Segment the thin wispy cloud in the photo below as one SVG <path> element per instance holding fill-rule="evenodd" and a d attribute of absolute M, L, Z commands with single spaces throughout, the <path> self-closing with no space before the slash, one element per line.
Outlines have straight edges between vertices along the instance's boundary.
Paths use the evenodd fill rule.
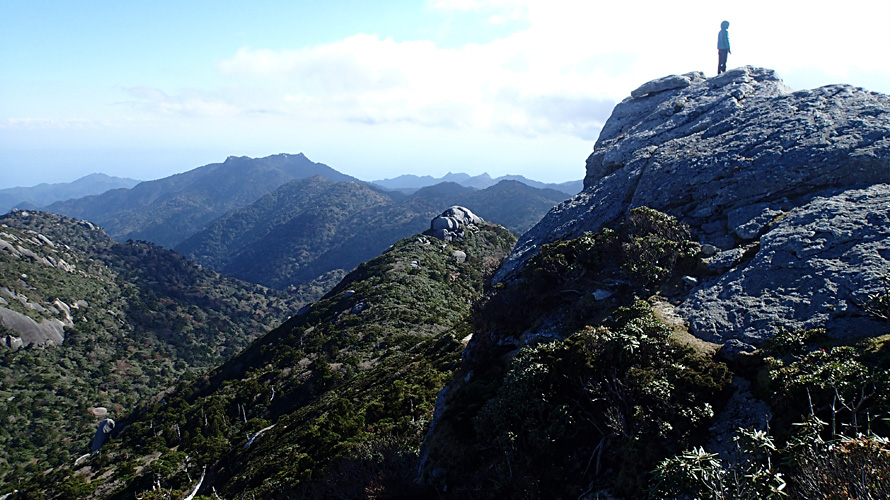
<path fill-rule="evenodd" d="M 238 115 L 244 111 L 241 107 L 208 92 L 192 90 L 176 96 L 172 96 L 157 88 L 143 87 L 136 87 L 125 90 L 134 99 L 130 104 L 148 111 L 158 113 L 162 115 L 177 115 L 203 117 L 229 117 Z"/>
<path fill-rule="evenodd" d="M 109 126 L 110 120 L 99 120 L 79 118 L 8 118 L 6 119 L 0 119 L 0 129 L 13 130 L 82 130 L 102 128 Z"/>

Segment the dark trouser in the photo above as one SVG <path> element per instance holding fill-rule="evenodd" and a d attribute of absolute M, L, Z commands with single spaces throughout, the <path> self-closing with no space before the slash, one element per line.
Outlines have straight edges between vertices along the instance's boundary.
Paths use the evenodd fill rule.
<path fill-rule="evenodd" d="M 719 74 L 726 71 L 726 67 L 728 52 L 729 54 L 729 49 L 718 49 L 718 69 L 717 73 Z"/>

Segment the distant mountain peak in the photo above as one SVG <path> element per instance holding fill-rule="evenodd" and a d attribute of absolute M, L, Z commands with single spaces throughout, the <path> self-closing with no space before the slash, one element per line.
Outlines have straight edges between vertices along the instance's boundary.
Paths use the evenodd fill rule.
<path fill-rule="evenodd" d="M 67 215 L 91 220 L 103 226 L 111 236 L 119 240 L 134 239 L 150 241 L 172 248 L 200 230 L 213 220 L 231 210 L 245 206 L 292 180 L 319 175 L 336 182 L 359 180 L 321 163 L 311 161 L 303 153 L 293 154 L 280 153 L 262 158 L 252 158 L 245 156 L 230 156 L 222 163 L 210 164 L 168 177 L 141 183 L 126 192 L 113 192 L 94 197 L 54 203 L 48 210 Z"/>
<path fill-rule="evenodd" d="M 419 176 L 411 174 L 404 174 L 393 178 L 371 181 L 371 183 L 386 189 L 407 192 L 412 192 L 426 187 L 445 182 L 450 182 L 477 189 L 484 189 L 492 186 L 503 180 L 515 180 L 532 187 L 543 189 L 552 189 L 570 195 L 578 193 L 582 188 L 582 180 L 559 183 L 546 183 L 532 180 L 520 175 L 506 175 L 493 178 L 487 173 L 472 176 L 466 173 L 457 173 L 449 172 L 443 176 L 438 178 L 429 175 Z"/>

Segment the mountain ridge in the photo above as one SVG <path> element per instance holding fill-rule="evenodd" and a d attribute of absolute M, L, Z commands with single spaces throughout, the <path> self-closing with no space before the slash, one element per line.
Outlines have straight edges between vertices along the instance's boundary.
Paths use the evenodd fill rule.
<path fill-rule="evenodd" d="M 176 247 L 177 251 L 204 265 L 239 278 L 280 289 L 292 289 L 323 274 L 335 271 L 344 273 L 381 253 L 394 242 L 426 229 L 430 219 L 440 211 L 442 206 L 465 205 L 487 220 L 504 225 L 515 233 L 520 233 L 536 222 L 544 212 L 565 196 L 559 191 L 537 189 L 515 181 L 505 181 L 481 190 L 448 182 L 422 188 L 410 195 L 395 193 L 364 183 L 336 183 L 319 176 L 290 182 L 247 206 L 224 215 Z"/>
<path fill-rule="evenodd" d="M 71 469 L 76 475 L 43 478 L 44 487 L 58 492 L 66 481 L 76 482 L 86 474 L 96 480 L 91 492 L 100 497 L 129 498 L 155 488 L 180 489 L 193 482 L 187 470 L 190 460 L 207 465 L 208 478 L 226 498 L 248 491 L 260 498 L 349 488 L 356 491 L 369 487 L 373 480 L 339 478 L 339 470 L 365 442 L 376 442 L 380 452 L 391 456 L 403 476 L 411 468 L 388 443 L 396 442 L 418 447 L 426 420 L 431 416 L 436 393 L 459 361 L 466 331 L 457 328 L 472 310 L 475 299 L 482 295 L 484 283 L 516 239 L 502 227 L 478 220 L 463 226 L 462 236 L 445 242 L 419 233 L 399 241 L 382 254 L 358 266 L 322 299 L 289 319 L 225 363 L 196 380 L 185 382 L 162 400 L 147 401 L 142 409 L 125 419 L 99 454 L 115 458 L 106 462 L 96 456 Z M 99 479 L 89 471 L 101 462 L 117 472 Z M 127 474 L 128 460 L 137 460 L 145 466 Z M 399 487 L 413 489 L 410 478 L 401 476 Z M 239 418 L 228 418 L 237 410 Z M 279 475 L 282 466 L 290 471 Z"/>
<path fill-rule="evenodd" d="M 6 213 L 14 208 L 31 209 L 46 206 L 57 201 L 62 201 L 92 195 L 97 195 L 113 189 L 133 187 L 141 181 L 133 179 L 109 176 L 102 173 L 93 173 L 67 183 L 43 183 L 28 187 L 15 187 L 0 189 L 0 213 Z"/>
<path fill-rule="evenodd" d="M 91 221 L 102 226 L 113 238 L 147 240 L 171 248 L 215 218 L 234 208 L 245 206 L 290 180 L 318 174 L 345 181 L 358 181 L 321 163 L 312 162 L 301 153 L 296 155 L 282 154 L 257 159 L 231 156 L 221 163 L 210 164 L 154 181 L 145 181 L 128 190 L 119 189 L 99 195 L 66 202 L 52 203 L 46 210 Z"/>
<path fill-rule="evenodd" d="M 444 182 L 453 182 L 463 186 L 484 189 L 505 180 L 514 180 L 533 187 L 544 189 L 553 189 L 569 195 L 577 194 L 583 187 L 583 182 L 573 181 L 558 183 L 546 183 L 529 179 L 521 175 L 504 175 L 493 179 L 489 174 L 485 173 L 475 176 L 464 173 L 455 173 L 449 172 L 443 176 L 438 178 L 428 175 L 419 176 L 414 174 L 403 174 L 393 178 L 370 181 L 370 183 L 392 190 L 396 190 L 410 193 L 418 189 Z"/>
<path fill-rule="evenodd" d="M 19 483 L 32 472 L 68 464 L 87 450 L 98 419 L 94 407 L 102 408 L 101 415 L 117 419 L 186 378 L 193 377 L 227 359 L 305 305 L 295 294 L 285 294 L 223 276 L 198 266 L 170 250 L 143 242 L 117 243 L 94 224 L 44 212 L 15 211 L 0 217 L 0 399 L 0 414 L 9 423 L 0 433 L 0 489 Z M 10 314 L 33 322 L 55 322 L 61 327 L 51 336 L 35 337 L 33 331 L 20 331 L 21 324 L 6 321 Z"/>

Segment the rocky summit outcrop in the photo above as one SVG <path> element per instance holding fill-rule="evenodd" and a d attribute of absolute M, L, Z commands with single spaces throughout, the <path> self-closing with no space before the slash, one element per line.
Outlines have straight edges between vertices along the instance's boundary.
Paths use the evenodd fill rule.
<path fill-rule="evenodd" d="M 771 336 L 778 328 L 826 326 L 834 335 L 862 335 L 888 330 L 863 312 L 868 295 L 882 291 L 881 276 L 890 270 L 890 96 L 846 85 L 831 85 L 811 90 L 792 91 L 770 69 L 741 67 L 709 79 L 697 72 L 670 76 L 643 85 L 615 107 L 586 163 L 585 191 L 554 208 L 538 225 L 524 235 L 495 278 L 495 282 L 514 280 L 525 262 L 544 244 L 608 227 L 634 207 L 647 206 L 671 214 L 689 225 L 701 243 L 714 246 L 718 253 L 708 259 L 715 275 L 696 284 L 679 308 L 696 336 L 720 342 L 734 337 L 751 342 Z"/>
<path fill-rule="evenodd" d="M 455 238 L 462 238 L 464 229 L 468 227 L 477 225 L 484 222 L 482 218 L 477 216 L 467 208 L 459 206 L 452 206 L 440 215 L 431 220 L 431 228 L 424 233 L 447 242 Z"/>

